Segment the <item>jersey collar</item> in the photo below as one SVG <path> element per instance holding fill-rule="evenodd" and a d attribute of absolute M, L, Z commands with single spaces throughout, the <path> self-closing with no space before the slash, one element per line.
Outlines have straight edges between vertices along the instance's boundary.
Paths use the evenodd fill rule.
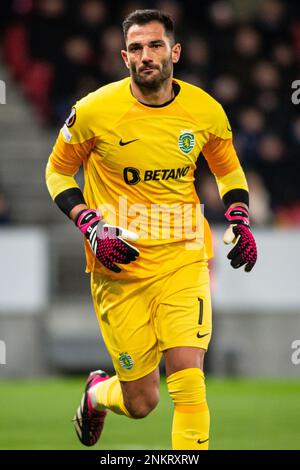
<path fill-rule="evenodd" d="M 172 85 L 174 93 L 174 97 L 164 103 L 159 105 L 155 105 L 147 104 L 141 101 L 137 100 L 138 102 L 144 106 L 146 106 L 152 108 L 160 108 L 165 107 L 172 103 L 175 99 L 179 93 L 181 89 L 179 84 L 175 81 L 173 79 Z M 129 85 L 131 95 L 136 99 L 132 94 L 131 89 L 131 88 Z"/>

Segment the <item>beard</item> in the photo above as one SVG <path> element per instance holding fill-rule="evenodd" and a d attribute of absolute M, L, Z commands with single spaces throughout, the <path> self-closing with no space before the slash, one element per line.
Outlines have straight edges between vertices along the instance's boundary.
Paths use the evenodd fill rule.
<path fill-rule="evenodd" d="M 140 88 L 146 90 L 157 91 L 161 88 L 162 84 L 172 76 L 173 70 L 173 64 L 171 58 L 162 60 L 161 67 L 154 65 L 150 65 L 144 64 L 139 72 L 138 72 L 135 64 L 130 64 L 130 74 L 133 80 Z M 147 74 L 143 74 L 143 69 L 147 68 L 160 71 L 154 75 L 147 76 Z"/>

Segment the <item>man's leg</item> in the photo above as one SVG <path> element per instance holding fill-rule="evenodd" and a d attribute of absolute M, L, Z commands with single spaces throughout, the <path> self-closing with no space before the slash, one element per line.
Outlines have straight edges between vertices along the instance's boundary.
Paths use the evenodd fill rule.
<path fill-rule="evenodd" d="M 145 416 L 157 405 L 159 398 L 159 370 L 158 365 L 162 355 L 158 348 L 157 340 L 151 319 L 154 302 L 151 288 L 153 281 L 150 279 L 143 282 L 139 280 L 134 281 L 126 280 L 106 280 L 93 272 L 91 279 L 92 294 L 96 313 L 104 341 L 112 359 L 116 375 L 98 384 L 91 388 L 92 403 L 98 410 L 109 409 L 118 414 L 122 414 L 134 418 L 141 418 Z"/>
<path fill-rule="evenodd" d="M 203 450 L 208 448 L 209 430 L 209 413 L 206 398 L 205 382 L 203 370 L 203 360 L 210 341 L 212 329 L 212 318 L 208 268 L 207 262 L 203 261 L 182 267 L 165 279 L 161 286 L 155 324 L 159 345 L 159 349 L 165 354 L 168 391 L 174 403 L 174 415 L 172 431 L 172 448 L 180 450 Z"/>
<path fill-rule="evenodd" d="M 206 350 L 194 347 L 177 347 L 168 349 L 164 352 L 166 363 L 166 369 L 168 389 L 174 404 L 174 414 L 172 432 L 172 448 L 178 450 L 207 450 L 209 441 L 209 426 L 210 422 L 209 411 L 206 398 L 205 380 L 203 370 L 203 366 L 205 351 Z"/>
<path fill-rule="evenodd" d="M 129 382 L 124 381 L 120 382 L 116 375 L 110 378 L 104 371 L 99 370 L 90 373 L 82 399 L 74 417 L 74 425 L 76 433 L 81 443 L 87 446 L 91 446 L 96 444 L 100 437 L 103 429 L 105 419 L 108 409 L 118 414 L 122 414 L 135 419 L 143 418 L 148 415 L 157 404 L 159 399 L 159 370 L 157 366 L 155 370 L 143 377 Z"/>
<path fill-rule="evenodd" d="M 159 368 L 157 367 L 154 371 L 142 378 L 128 382 L 120 381 L 116 375 L 107 380 L 101 382 L 90 389 L 90 396 L 94 407 L 99 410 L 108 409 L 118 414 L 122 414 L 135 419 L 143 418 L 149 414 L 156 406 L 159 400 Z"/>
<path fill-rule="evenodd" d="M 93 371 L 89 376 L 81 403 L 77 410 L 74 420 L 75 429 L 80 440 L 85 445 L 94 445 L 100 437 L 102 431 L 107 410 L 136 419 L 145 417 L 158 404 L 159 394 L 159 371 L 158 367 L 162 354 L 159 350 L 157 340 L 152 321 L 152 315 L 154 303 L 151 287 L 153 281 L 150 279 L 144 282 L 127 280 L 108 280 L 96 273 L 91 274 L 91 287 L 95 310 L 105 344 L 112 359 L 116 375 L 110 378 L 104 371 Z"/>

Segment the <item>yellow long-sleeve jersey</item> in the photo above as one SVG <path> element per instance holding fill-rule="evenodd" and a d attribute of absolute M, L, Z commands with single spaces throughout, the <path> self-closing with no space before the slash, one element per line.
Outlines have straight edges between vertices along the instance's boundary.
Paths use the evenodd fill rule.
<path fill-rule="evenodd" d="M 84 197 L 88 207 L 99 209 L 108 223 L 126 228 L 139 234 L 139 239 L 132 243 L 141 251 L 137 261 L 128 265 L 120 265 L 122 272 L 118 274 L 110 272 L 98 262 L 86 241 L 87 271 L 96 271 L 112 278 L 142 278 L 174 270 L 180 266 L 213 256 L 210 231 L 194 187 L 194 172 L 199 154 L 203 153 L 216 179 L 221 198 L 232 189 L 249 189 L 232 142 L 232 133 L 225 113 L 220 104 L 203 90 L 180 80 L 173 79 L 178 91 L 176 98 L 162 106 L 148 106 L 139 101 L 131 94 L 129 78 L 104 86 L 77 102 L 59 135 L 48 162 L 46 173 L 47 186 L 53 199 L 67 189 L 78 187 L 74 177 L 82 164 L 84 169 Z"/>

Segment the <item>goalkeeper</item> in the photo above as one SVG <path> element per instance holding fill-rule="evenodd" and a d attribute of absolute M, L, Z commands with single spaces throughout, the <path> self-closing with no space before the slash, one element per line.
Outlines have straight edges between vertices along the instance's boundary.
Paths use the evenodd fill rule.
<path fill-rule="evenodd" d="M 96 313 L 104 340 L 113 362 L 116 374 L 111 377 L 102 370 L 90 372 L 82 399 L 74 418 L 75 429 L 79 439 L 86 446 L 93 446 L 99 439 L 108 410 L 133 419 L 143 418 L 153 410 L 159 399 L 159 362 L 164 354 L 168 389 L 174 404 L 174 416 L 172 428 L 172 449 L 206 450 L 209 445 L 209 416 L 203 362 L 211 338 L 212 326 L 208 260 L 213 256 L 209 224 L 199 210 L 199 200 L 194 187 L 194 173 L 198 156 L 201 151 L 215 177 L 229 227 L 223 241 L 235 244 L 228 256 L 234 269 L 243 266 L 248 273 L 256 262 L 256 246 L 250 227 L 248 211 L 249 199 L 247 183 L 233 146 L 231 129 L 221 105 L 201 89 L 173 77 L 173 65 L 180 60 L 181 45 L 175 41 L 173 23 L 170 17 L 156 10 L 138 10 L 127 16 L 123 23 L 126 48 L 121 53 L 130 76 L 100 88 L 75 104 L 59 135 L 48 162 L 46 176 L 48 189 L 57 206 L 72 220 L 83 235 L 87 262 L 87 272 L 91 273 L 91 289 Z M 85 184 L 83 194 L 74 178 L 81 165 L 84 171 Z M 189 229 L 178 231 L 179 222 L 189 222 Z M 164 216 L 157 210 L 158 206 L 164 208 Z"/>

